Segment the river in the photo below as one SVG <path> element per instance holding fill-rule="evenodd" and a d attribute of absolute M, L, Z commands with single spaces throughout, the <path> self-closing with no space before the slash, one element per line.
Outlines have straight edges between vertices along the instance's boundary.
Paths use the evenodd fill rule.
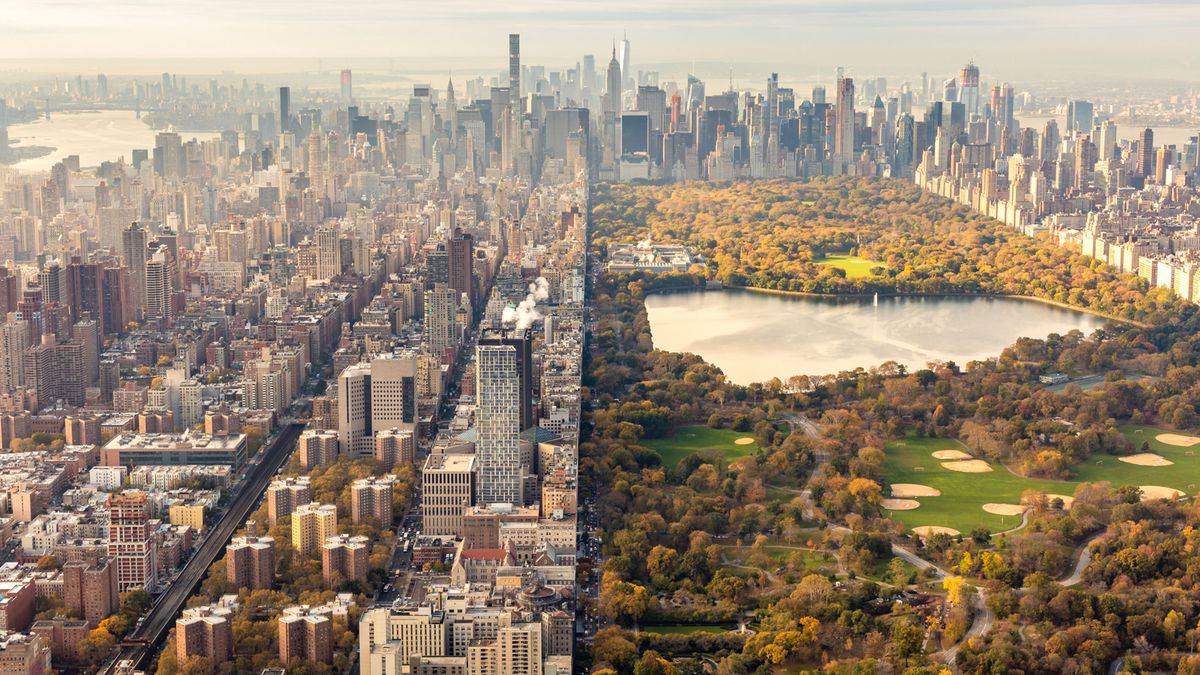
<path fill-rule="evenodd" d="M 993 297 L 885 297 L 875 304 L 871 298 L 818 298 L 727 289 L 719 292 L 695 291 L 647 296 L 646 303 L 655 348 L 678 352 L 692 352 L 721 368 L 731 381 L 742 384 L 798 375 L 826 375 L 860 367 L 871 368 L 891 359 L 912 369 L 925 367 L 930 360 L 953 361 L 960 365 L 996 356 L 1019 337 L 1040 337 L 1079 329 L 1087 335 L 1108 323 L 1102 317 L 1027 300 Z"/>
<path fill-rule="evenodd" d="M 19 170 L 32 172 L 49 170 L 56 162 L 69 155 L 79 155 L 82 167 L 94 167 L 105 161 L 114 161 L 122 157 L 130 163 L 133 149 L 153 150 L 157 131 L 139 120 L 133 111 L 106 110 L 52 113 L 50 120 L 42 118 L 29 123 L 11 125 L 8 130 L 12 147 L 41 146 L 56 148 L 50 153 L 41 157 L 26 159 L 10 166 Z M 218 132 L 179 132 L 184 141 L 194 138 L 202 140 L 218 137 Z"/>

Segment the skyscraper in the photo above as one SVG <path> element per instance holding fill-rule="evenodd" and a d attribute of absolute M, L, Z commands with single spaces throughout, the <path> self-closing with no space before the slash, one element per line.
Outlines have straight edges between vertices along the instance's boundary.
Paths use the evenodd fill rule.
<path fill-rule="evenodd" d="M 144 316 L 146 301 L 146 286 L 147 232 L 140 223 L 134 222 L 122 232 L 123 260 L 128 270 L 128 278 L 130 294 L 135 313 L 130 319 L 139 320 Z"/>
<path fill-rule="evenodd" d="M 1152 128 L 1145 128 L 1140 135 L 1138 148 L 1139 156 L 1138 168 L 1141 174 L 1148 179 L 1154 175 L 1155 154 L 1154 149 L 1154 133 Z"/>
<path fill-rule="evenodd" d="M 1068 102 L 1067 123 L 1067 133 L 1073 132 L 1079 134 L 1090 133 L 1093 124 L 1094 114 L 1094 107 L 1091 102 L 1082 100 L 1072 100 Z"/>
<path fill-rule="evenodd" d="M 174 260 L 165 247 L 160 246 L 145 263 L 145 310 L 147 322 L 156 322 L 162 329 L 170 326 L 175 313 L 172 299 L 173 291 L 173 281 L 176 277 Z"/>
<path fill-rule="evenodd" d="M 968 118 L 980 112 L 980 73 L 977 66 L 972 61 L 962 68 L 959 75 L 958 100 L 964 104 Z"/>
<path fill-rule="evenodd" d="M 282 85 L 279 89 L 279 133 L 284 134 L 291 132 L 290 99 L 290 87 Z"/>
<path fill-rule="evenodd" d="M 509 101 L 517 111 L 521 111 L 521 75 L 520 52 L 520 34 L 509 34 Z"/>
<path fill-rule="evenodd" d="M 510 345 L 488 345 L 480 344 L 477 349 L 477 370 L 476 383 L 478 407 L 477 412 L 478 439 L 477 443 L 478 503 L 522 503 L 522 493 L 519 441 L 520 427 L 519 381 L 516 349 Z"/>
<path fill-rule="evenodd" d="M 839 165 L 838 169 L 840 173 L 844 168 L 845 164 L 853 161 L 855 140 L 854 135 L 854 96 L 855 92 L 853 79 L 844 77 L 838 79 L 836 97 L 836 112 L 834 134 L 834 158 Z"/>
<path fill-rule="evenodd" d="M 532 329 L 486 333 L 479 338 L 479 345 L 494 346 L 510 346 L 515 350 L 516 364 L 516 372 L 519 379 L 518 404 L 520 415 L 520 430 L 529 429 L 535 425 L 533 398 L 533 384 Z"/>
<path fill-rule="evenodd" d="M 626 35 L 623 34 L 623 37 L 619 44 L 618 55 L 620 71 L 625 81 L 630 81 L 632 86 L 636 86 L 637 82 L 631 82 L 634 75 L 631 68 L 631 44 Z"/>
<path fill-rule="evenodd" d="M 352 73 L 350 69 L 343 69 L 340 74 L 341 99 L 343 104 L 348 106 L 353 102 L 352 83 Z"/>
<path fill-rule="evenodd" d="M 475 304 L 473 276 L 474 252 L 474 240 L 472 235 L 463 232 L 461 228 L 456 228 L 454 234 L 449 243 L 448 258 L 448 286 L 461 296 L 465 294 L 471 302 Z"/>

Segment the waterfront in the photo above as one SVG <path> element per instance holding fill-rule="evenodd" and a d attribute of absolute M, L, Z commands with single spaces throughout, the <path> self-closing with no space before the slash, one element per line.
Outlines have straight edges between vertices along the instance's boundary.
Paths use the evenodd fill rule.
<path fill-rule="evenodd" d="M 1134 141 L 1140 139 L 1140 135 L 1147 126 L 1153 129 L 1155 145 L 1174 145 L 1181 150 L 1187 143 L 1190 138 L 1195 136 L 1199 133 L 1196 128 L 1181 126 L 1167 126 L 1150 123 L 1136 123 L 1121 119 L 1117 123 L 1117 136 L 1119 141 Z M 1023 128 L 1032 128 L 1040 133 L 1046 122 L 1051 119 L 1055 119 L 1058 125 L 1060 133 L 1066 133 L 1066 122 L 1065 115 L 1019 115 L 1018 120 Z"/>
<path fill-rule="evenodd" d="M 801 374 L 824 375 L 861 367 L 868 368 L 892 360 L 913 369 L 935 360 L 951 360 L 959 364 L 996 356 L 1019 337 L 1038 337 L 1077 329 L 1088 335 L 1108 322 L 1102 317 L 1028 300 L 992 297 L 883 297 L 876 303 L 870 298 L 825 298 L 768 294 L 732 289 L 719 292 L 691 292 L 651 295 L 645 300 L 656 349 L 695 353 L 721 368 L 732 381 L 742 384 Z"/>
<path fill-rule="evenodd" d="M 106 110 L 53 113 L 49 120 L 42 118 L 29 123 L 12 125 L 8 129 L 13 148 L 40 146 L 55 148 L 48 154 L 14 163 L 11 167 L 23 171 L 46 171 L 67 155 L 79 155 L 81 166 L 94 167 L 105 161 L 114 161 L 121 157 L 130 163 L 133 148 L 152 150 L 158 131 L 139 120 L 133 111 Z M 179 132 L 185 142 L 193 138 L 203 140 L 220 136 L 215 132 Z"/>

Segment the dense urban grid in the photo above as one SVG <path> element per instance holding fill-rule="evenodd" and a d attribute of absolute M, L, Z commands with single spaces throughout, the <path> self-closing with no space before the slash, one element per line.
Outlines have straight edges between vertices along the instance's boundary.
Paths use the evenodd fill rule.
<path fill-rule="evenodd" d="M 698 216 L 677 230 L 639 213 L 651 199 L 715 199 L 711 185 L 763 180 L 755 203 L 814 200 L 870 190 L 911 207 L 920 191 L 965 205 L 1022 233 L 1107 263 L 1103 284 L 1126 272 L 1175 296 L 1105 304 L 1081 290 L 971 287 L 970 291 L 1038 296 L 1143 323 L 1200 296 L 1199 138 L 1156 139 L 1152 126 L 1197 125 L 1198 96 L 1072 98 L 986 83 L 973 63 L 946 80 L 923 73 L 904 83 L 838 72 L 803 96 L 773 74 L 750 90 L 634 68 L 629 39 L 563 70 L 521 63 L 521 36 L 511 35 L 503 74 L 412 86 L 406 101 L 357 95 L 351 70 L 341 70 L 335 90 L 232 78 L 88 76 L 0 84 L 0 166 L 61 152 L 9 141 L 7 127 L 81 111 L 130 110 L 158 129 L 154 145 L 90 166 L 68 153 L 45 172 L 0 168 L 0 556 L 0 673 L 360 673 L 372 675 L 561 675 L 605 668 L 642 675 L 769 670 L 851 657 L 984 666 L 969 638 L 985 634 L 996 608 L 966 597 L 962 575 L 1011 581 L 1021 563 L 959 563 L 960 547 L 989 544 L 992 532 L 926 531 L 919 555 L 861 523 L 905 500 L 883 497 L 883 443 L 908 434 L 964 438 L 975 453 L 1000 442 L 1000 430 L 957 426 L 970 398 L 954 363 L 915 373 L 873 370 L 857 384 L 833 377 L 736 386 L 696 357 L 653 351 L 642 302 L 652 291 L 729 285 L 843 293 L 844 271 L 795 289 L 754 275 L 797 273 L 721 249 L 731 233 Z M 756 458 L 743 465 L 692 453 L 674 458 L 645 444 L 689 423 Z M 920 582 L 946 578 L 947 604 L 916 622 L 875 619 L 911 599 L 850 583 L 862 575 L 899 590 Z M 886 236 L 865 230 L 831 235 L 811 261 L 833 252 L 885 255 Z M 928 418 L 884 402 L 885 379 L 912 384 L 912 405 L 942 383 Z M 643 621 L 719 626 L 718 635 L 648 638 L 637 632 Z M 1031 476 L 1067 481 L 1066 458 L 1022 457 Z M 837 534 L 839 554 L 829 574 L 808 573 L 825 537 Z M 592 247 L 594 194 L 604 194 L 603 246 Z M 968 229 L 976 223 L 939 198 L 936 217 Z M 1065 550 L 1099 529 L 1099 519 L 1058 542 Z M 894 413 L 885 436 L 856 422 Z M 921 292 L 897 282 L 849 290 Z M 1171 413 L 1175 429 L 1194 424 L 1193 412 Z M 1054 409 L 1055 421 L 1069 422 L 1082 406 Z M 1041 372 L 1043 385 L 1067 384 L 1067 374 Z M 771 246 L 798 253 L 791 233 Z M 663 192 L 621 193 L 625 182 Z"/>

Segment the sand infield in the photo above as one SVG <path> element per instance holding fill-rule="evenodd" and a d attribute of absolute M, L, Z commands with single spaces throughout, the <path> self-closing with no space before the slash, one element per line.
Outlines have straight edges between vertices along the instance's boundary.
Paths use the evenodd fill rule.
<path fill-rule="evenodd" d="M 736 445 L 748 445 L 754 443 L 754 439 L 750 437 L 743 437 L 735 440 L 734 443 Z"/>
<path fill-rule="evenodd" d="M 932 497 L 941 496 L 940 491 L 931 487 L 917 484 L 899 483 L 891 484 L 891 495 L 895 498 Z"/>
<path fill-rule="evenodd" d="M 985 473 L 993 470 L 989 464 L 982 460 L 964 460 L 960 461 L 948 461 L 941 464 L 945 469 L 958 472 L 969 473 Z"/>
<path fill-rule="evenodd" d="M 972 459 L 972 456 L 960 450 L 941 450 L 932 452 L 932 456 L 936 459 L 941 460 L 967 460 Z"/>
<path fill-rule="evenodd" d="M 1026 510 L 1025 506 L 1013 504 L 993 503 L 986 503 L 981 507 L 985 512 L 996 515 L 1009 516 L 1018 515 L 1022 514 Z"/>
<path fill-rule="evenodd" d="M 1156 440 L 1165 444 L 1180 447 L 1189 447 L 1200 444 L 1200 437 L 1170 433 L 1164 433 L 1156 436 Z"/>
<path fill-rule="evenodd" d="M 1151 467 L 1163 467 L 1173 465 L 1173 462 L 1155 453 L 1138 453 L 1133 455 L 1118 457 L 1119 461 L 1138 466 Z"/>
<path fill-rule="evenodd" d="M 955 536 L 961 534 L 958 530 L 951 528 L 939 526 L 921 526 L 912 529 L 913 533 L 925 538 L 935 534 L 946 534 L 951 536 Z"/>
<path fill-rule="evenodd" d="M 886 510 L 897 511 L 915 510 L 921 506 L 917 500 L 909 499 L 885 498 L 880 501 L 880 506 Z"/>
<path fill-rule="evenodd" d="M 1162 486 L 1146 485 L 1142 485 L 1138 488 L 1142 491 L 1141 501 L 1146 501 L 1160 499 L 1176 499 L 1183 496 L 1183 492 L 1179 490 Z"/>
<path fill-rule="evenodd" d="M 1045 497 L 1047 505 L 1051 505 L 1054 500 L 1057 499 L 1061 500 L 1063 505 L 1063 509 L 1068 510 L 1070 509 L 1074 501 L 1074 497 L 1060 494 L 1045 493 L 1041 495 L 1037 495 L 1021 500 L 1026 504 L 1032 503 L 1035 497 Z"/>

